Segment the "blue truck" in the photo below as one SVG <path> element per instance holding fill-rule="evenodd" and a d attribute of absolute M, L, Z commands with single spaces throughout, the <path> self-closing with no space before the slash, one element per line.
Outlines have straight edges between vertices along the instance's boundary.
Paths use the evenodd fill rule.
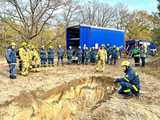
<path fill-rule="evenodd" d="M 110 44 L 111 46 L 116 45 L 118 47 L 123 46 L 124 48 L 125 40 L 125 32 L 122 30 L 121 30 L 110 28 L 97 27 L 88 25 L 80 24 L 82 25 L 80 25 L 69 27 L 66 30 L 66 42 L 67 50 L 71 45 L 74 49 L 78 48 L 78 46 L 84 47 L 84 45 L 90 48 L 93 47 L 98 47 L 102 44 L 106 44 L 104 45 Z"/>
<path fill-rule="evenodd" d="M 137 39 L 133 39 L 131 40 L 127 40 L 125 43 L 127 53 L 129 54 L 134 47 L 134 46 L 138 45 L 139 47 L 140 44 L 148 46 L 147 47 L 147 53 L 152 56 L 155 56 L 157 52 L 157 48 L 158 48 L 156 44 L 150 40 L 143 40 Z"/>

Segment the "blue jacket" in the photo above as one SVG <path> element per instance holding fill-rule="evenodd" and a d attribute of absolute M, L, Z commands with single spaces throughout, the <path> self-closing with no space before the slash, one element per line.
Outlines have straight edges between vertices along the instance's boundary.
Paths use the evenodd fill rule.
<path fill-rule="evenodd" d="M 90 51 L 88 50 L 84 50 L 84 57 L 88 59 L 90 58 Z"/>
<path fill-rule="evenodd" d="M 96 50 L 92 50 L 90 54 L 91 59 L 92 58 L 96 58 L 97 52 Z"/>
<path fill-rule="evenodd" d="M 63 57 L 64 55 L 64 49 L 63 48 L 59 48 L 57 52 L 58 57 Z"/>
<path fill-rule="evenodd" d="M 49 48 L 48 51 L 48 59 L 53 59 L 54 57 L 54 49 L 53 48 Z"/>
<path fill-rule="evenodd" d="M 126 76 L 128 79 L 130 84 L 131 83 L 133 85 L 139 86 L 140 84 L 139 77 L 135 71 L 134 71 L 130 66 L 126 72 Z"/>
<path fill-rule="evenodd" d="M 41 48 L 40 51 L 40 58 L 43 59 L 47 59 L 47 57 L 45 49 Z"/>
<path fill-rule="evenodd" d="M 108 56 L 112 55 L 112 52 L 113 48 L 112 47 L 108 47 L 107 49 L 106 47 L 107 55 Z"/>
<path fill-rule="evenodd" d="M 68 49 L 67 52 L 67 57 L 72 57 L 73 55 L 73 50 L 72 49 Z"/>
<path fill-rule="evenodd" d="M 16 60 L 16 50 L 11 48 L 8 48 L 6 52 L 6 57 L 8 64 L 14 63 L 18 62 Z"/>
<path fill-rule="evenodd" d="M 113 47 L 112 52 L 112 56 L 113 58 L 117 58 L 118 56 L 118 52 L 115 47 L 114 49 Z"/>
<path fill-rule="evenodd" d="M 83 50 L 82 49 L 78 49 L 77 53 L 77 57 L 82 57 L 83 55 Z"/>
<path fill-rule="evenodd" d="M 112 49 L 108 46 L 107 45 L 106 50 L 108 56 L 111 55 L 112 51 L 111 52 Z"/>

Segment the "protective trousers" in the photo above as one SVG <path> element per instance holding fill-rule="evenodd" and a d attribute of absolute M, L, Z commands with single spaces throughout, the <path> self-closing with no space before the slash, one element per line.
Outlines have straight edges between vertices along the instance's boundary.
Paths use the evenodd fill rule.
<path fill-rule="evenodd" d="M 68 64 L 72 64 L 72 56 L 68 56 L 67 58 L 68 62 Z"/>
<path fill-rule="evenodd" d="M 25 76 L 28 75 L 29 71 L 29 65 L 30 67 L 29 61 L 22 61 L 22 68 L 21 75 Z"/>
<path fill-rule="evenodd" d="M 99 59 L 97 64 L 96 69 L 98 71 L 103 72 L 105 68 L 105 59 Z"/>
<path fill-rule="evenodd" d="M 42 68 L 43 66 L 47 66 L 46 65 L 47 60 L 42 58 L 41 59 L 41 64 Z"/>
<path fill-rule="evenodd" d="M 63 60 L 63 56 L 58 56 L 58 66 L 60 64 L 64 65 Z"/>
<path fill-rule="evenodd" d="M 140 57 L 134 57 L 135 65 L 136 66 L 140 66 Z"/>
<path fill-rule="evenodd" d="M 115 65 L 116 63 L 117 65 L 117 58 L 116 57 L 112 57 L 111 60 L 112 62 L 111 63 Z"/>
<path fill-rule="evenodd" d="M 120 88 L 118 92 L 120 94 L 126 95 L 127 96 L 131 96 L 132 94 L 132 90 L 131 92 L 132 88 L 132 85 L 130 83 L 126 82 L 119 82 L 120 86 Z"/>
<path fill-rule="evenodd" d="M 82 56 L 78 56 L 78 64 L 82 64 Z"/>
<path fill-rule="evenodd" d="M 16 63 L 12 63 L 9 65 L 10 77 L 12 79 L 16 79 L 17 70 L 16 69 Z"/>
<path fill-rule="evenodd" d="M 48 65 L 54 65 L 54 58 L 48 58 Z"/>
<path fill-rule="evenodd" d="M 90 58 L 86 57 L 84 59 L 84 64 L 87 64 L 85 65 L 89 64 L 89 59 Z"/>
<path fill-rule="evenodd" d="M 40 70 L 39 71 L 40 63 L 38 59 L 34 59 L 32 62 L 32 71 L 35 72 L 39 72 Z"/>

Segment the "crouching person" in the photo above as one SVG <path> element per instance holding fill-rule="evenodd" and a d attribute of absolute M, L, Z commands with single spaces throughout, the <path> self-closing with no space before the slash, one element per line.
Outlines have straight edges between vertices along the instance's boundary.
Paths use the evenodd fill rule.
<path fill-rule="evenodd" d="M 13 41 L 8 49 L 7 48 L 6 55 L 6 59 L 9 65 L 9 67 L 10 79 L 16 79 L 16 72 L 17 74 L 16 65 L 16 61 L 17 63 L 16 58 L 16 45 Z"/>
<path fill-rule="evenodd" d="M 115 82 L 119 84 L 120 88 L 118 92 L 120 93 L 118 94 L 124 94 L 122 95 L 130 96 L 134 95 L 136 96 L 140 96 L 140 89 L 141 89 L 139 77 L 136 72 L 132 69 L 129 62 L 127 61 L 123 61 L 121 64 L 122 67 L 124 71 L 125 75 L 124 77 L 116 80 Z"/>

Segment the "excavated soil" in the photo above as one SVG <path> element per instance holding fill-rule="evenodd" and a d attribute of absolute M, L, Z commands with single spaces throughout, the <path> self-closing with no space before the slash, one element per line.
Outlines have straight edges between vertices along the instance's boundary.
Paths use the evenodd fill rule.
<path fill-rule="evenodd" d="M 113 78 L 105 77 L 106 76 L 102 76 L 100 77 L 96 77 L 86 78 L 79 80 L 73 80 L 69 82 L 56 87 L 46 92 L 42 91 L 21 92 L 19 96 L 17 96 L 11 101 L 0 106 L 1 115 L 1 119 L 4 120 L 35 120 L 74 120 L 74 116 L 81 111 L 85 112 L 86 111 L 93 106 L 102 101 L 110 99 L 110 95 L 112 95 L 114 91 Z"/>

